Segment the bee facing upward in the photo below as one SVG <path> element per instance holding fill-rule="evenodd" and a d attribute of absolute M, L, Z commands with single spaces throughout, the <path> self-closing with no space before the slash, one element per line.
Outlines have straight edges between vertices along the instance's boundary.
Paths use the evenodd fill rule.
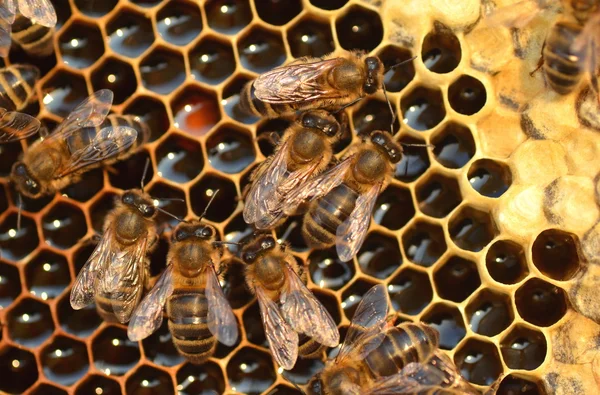
<path fill-rule="evenodd" d="M 57 15 L 53 6 L 50 0 L 4 0 L 0 6 L 0 56 L 4 57 L 8 56 L 11 43 L 11 26 L 15 21 L 17 11 L 34 24 L 38 24 L 52 29 L 57 24 Z"/>

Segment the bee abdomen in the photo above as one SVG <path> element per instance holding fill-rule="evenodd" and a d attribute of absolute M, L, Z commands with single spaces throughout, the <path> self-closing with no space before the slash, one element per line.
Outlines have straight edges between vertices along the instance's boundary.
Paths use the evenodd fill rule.
<path fill-rule="evenodd" d="M 109 115 L 105 120 L 101 126 L 102 127 L 111 126 L 115 127 L 120 126 L 127 126 L 132 128 L 136 130 L 138 134 L 136 141 L 129 149 L 126 154 L 130 153 L 134 151 L 148 142 L 150 138 L 150 130 L 148 126 L 136 116 L 128 115 Z"/>
<path fill-rule="evenodd" d="M 240 93 L 239 104 L 241 110 L 246 114 L 259 117 L 263 116 L 268 117 L 274 117 L 285 114 L 296 111 L 293 107 L 287 104 L 277 104 L 264 102 L 257 98 L 255 93 L 255 89 L 253 85 L 254 81 L 249 81 L 243 88 Z"/>
<path fill-rule="evenodd" d="M 12 111 L 23 109 L 29 102 L 34 92 L 34 85 L 39 77 L 39 70 L 33 66 L 21 65 L 15 65 L 4 68 L 0 70 L 0 107 Z"/>
<path fill-rule="evenodd" d="M 122 300 L 120 300 L 111 294 L 107 294 L 103 292 L 98 292 L 95 297 L 96 307 L 98 313 L 105 321 L 110 322 L 120 322 L 115 315 L 113 306 L 124 306 L 125 302 Z M 135 292 L 135 286 L 129 286 L 124 284 L 120 284 L 120 288 L 119 293 L 126 294 L 130 294 Z"/>
<path fill-rule="evenodd" d="M 24 51 L 31 56 L 40 57 L 45 57 L 50 55 L 54 52 L 53 41 L 55 30 L 38 24 L 32 24 L 30 20 L 20 14 L 18 14 L 12 27 L 12 39 L 19 44 Z"/>
<path fill-rule="evenodd" d="M 322 352 L 326 347 L 319 343 L 315 340 L 304 335 L 301 335 L 299 343 L 298 354 L 304 358 L 314 359 L 315 358 L 320 358 Z"/>
<path fill-rule="evenodd" d="M 572 44 L 581 32 L 581 26 L 574 24 L 570 24 L 559 22 L 554 25 L 548 36 L 543 53 L 544 57 L 544 70 L 550 85 L 555 92 L 564 95 L 572 92 L 582 78 L 583 71 L 582 67 L 585 50 L 577 53 L 572 50 Z"/>
<path fill-rule="evenodd" d="M 573 15 L 577 21 L 583 24 L 589 19 L 591 15 L 596 9 L 598 5 L 597 0 L 571 0 L 571 6 L 573 11 Z"/>

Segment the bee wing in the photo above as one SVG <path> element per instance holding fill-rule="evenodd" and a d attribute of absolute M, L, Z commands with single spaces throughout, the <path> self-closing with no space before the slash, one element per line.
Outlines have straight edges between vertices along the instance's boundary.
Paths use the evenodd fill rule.
<path fill-rule="evenodd" d="M 339 344 L 339 331 L 333 319 L 325 308 L 305 285 L 288 264 L 287 269 L 288 287 L 281 295 L 281 301 L 282 305 L 281 310 L 283 316 L 296 332 L 302 333 L 315 340 L 319 343 L 333 348 Z"/>
<path fill-rule="evenodd" d="M 16 15 L 16 4 L 14 0 L 5 0 L 1 6 L 0 4 L 0 20 L 9 25 L 10 25 L 14 22 Z"/>
<path fill-rule="evenodd" d="M 570 48 L 570 52 L 576 54 L 581 54 L 579 57 L 582 68 L 593 76 L 597 74 L 598 63 L 595 60 L 598 56 L 599 51 L 598 44 L 600 25 L 600 13 L 596 12 L 585 24 L 582 30 L 572 43 Z"/>
<path fill-rule="evenodd" d="M 327 60 L 314 62 L 289 65 L 276 68 L 268 72 L 262 74 L 254 81 L 255 94 L 258 99 L 264 102 L 273 103 L 295 103 L 320 99 L 334 99 L 342 97 L 343 91 L 330 86 L 325 82 L 327 74 L 335 67 L 343 63 L 344 58 L 335 58 Z"/>
<path fill-rule="evenodd" d="M 489 15 L 485 17 L 484 22 L 488 27 L 496 27 L 503 26 L 509 28 L 516 28 L 521 29 L 529 25 L 534 18 L 538 15 L 538 12 L 542 10 L 537 0 L 522 0 L 506 6 L 499 7 L 492 11 Z"/>
<path fill-rule="evenodd" d="M 34 23 L 50 28 L 54 27 L 57 22 L 57 16 L 53 6 L 49 0 L 18 0 L 19 12 Z"/>
<path fill-rule="evenodd" d="M 351 214 L 336 230 L 336 250 L 341 261 L 347 262 L 351 260 L 356 254 L 362 245 L 369 228 L 371 216 L 378 195 L 381 188 L 381 184 L 376 184 L 366 193 L 359 196 L 356 201 L 355 206 Z"/>
<path fill-rule="evenodd" d="M 282 316 L 276 303 L 271 300 L 264 292 L 261 287 L 256 287 L 255 290 L 260 309 L 262 319 L 266 336 L 269 342 L 269 347 L 276 362 L 284 369 L 289 370 L 293 368 L 297 359 L 298 351 L 298 335 Z"/>
<path fill-rule="evenodd" d="M 24 139 L 36 133 L 41 126 L 40 121 L 30 115 L 14 111 L 7 111 L 3 109 L 0 109 L 0 143 L 6 143 Z"/>
<path fill-rule="evenodd" d="M 167 300 L 172 294 L 174 289 L 173 278 L 173 265 L 169 264 L 166 268 L 152 289 L 135 309 L 128 325 L 128 336 L 130 340 L 135 341 L 141 340 L 149 336 L 161 326 L 163 319 L 163 307 Z"/>
<path fill-rule="evenodd" d="M 211 266 L 208 270 L 206 284 L 205 292 L 208 305 L 208 316 L 207 318 L 209 331 L 222 343 L 228 346 L 233 346 L 237 340 L 238 336 L 238 331 L 237 322 L 230 305 L 224 294 L 218 280 L 214 267 Z"/>

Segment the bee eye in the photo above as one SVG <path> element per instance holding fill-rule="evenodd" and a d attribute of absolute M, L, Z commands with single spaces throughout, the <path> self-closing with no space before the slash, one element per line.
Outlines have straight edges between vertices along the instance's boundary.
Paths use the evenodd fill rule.
<path fill-rule="evenodd" d="M 256 258 L 256 254 L 255 253 L 247 252 L 243 254 L 242 258 L 246 263 L 250 263 L 254 262 Z"/>
<path fill-rule="evenodd" d="M 307 128 L 315 128 L 317 124 L 317 121 L 315 117 L 311 114 L 307 114 L 302 117 L 302 126 L 306 127 Z"/>
<path fill-rule="evenodd" d="M 261 246 L 262 248 L 262 249 L 266 250 L 271 249 L 275 247 L 275 240 L 271 237 L 267 237 L 263 242 Z"/>
<path fill-rule="evenodd" d="M 377 145 L 382 146 L 385 144 L 385 140 L 383 136 L 380 132 L 376 132 L 371 135 L 371 139 L 372 143 Z"/>
<path fill-rule="evenodd" d="M 373 71 L 378 70 L 379 66 L 379 62 L 380 63 L 378 59 L 374 57 L 368 57 L 365 61 L 367 68 L 369 71 Z"/>
<path fill-rule="evenodd" d="M 196 231 L 196 236 L 202 238 L 207 239 L 213 236 L 213 231 L 210 227 L 204 226 L 206 227 L 201 228 Z"/>
<path fill-rule="evenodd" d="M 183 229 L 180 229 L 176 231 L 174 236 L 176 241 L 181 241 L 186 239 L 188 235 L 187 234 Z"/>
<path fill-rule="evenodd" d="M 125 193 L 122 197 L 122 202 L 129 205 L 134 203 L 134 198 L 133 194 L 129 193 Z"/>
<path fill-rule="evenodd" d="M 155 211 L 155 207 L 151 205 L 146 205 L 143 209 L 143 215 L 147 217 L 150 217 L 154 215 Z"/>
<path fill-rule="evenodd" d="M 23 176 L 27 176 L 27 172 L 26 168 L 24 164 L 20 163 L 15 166 L 15 173 L 18 175 Z"/>

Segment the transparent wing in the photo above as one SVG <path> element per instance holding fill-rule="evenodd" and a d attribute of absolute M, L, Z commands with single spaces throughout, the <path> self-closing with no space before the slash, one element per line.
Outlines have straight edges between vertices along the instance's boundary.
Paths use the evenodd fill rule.
<path fill-rule="evenodd" d="M 297 359 L 298 351 L 298 335 L 286 321 L 281 314 L 276 303 L 269 298 L 260 287 L 255 288 L 265 332 L 274 359 L 284 369 L 289 370 L 293 368 Z"/>
<path fill-rule="evenodd" d="M 9 53 L 11 46 L 12 41 L 11 40 L 11 30 L 12 32 L 11 22 L 6 22 L 4 19 L 0 18 L 0 57 L 7 57 Z"/>
<path fill-rule="evenodd" d="M 281 310 L 283 316 L 296 332 L 302 333 L 315 340 L 319 343 L 331 347 L 336 347 L 339 343 L 339 331 L 333 319 L 325 308 L 305 285 L 289 265 L 287 265 L 287 289 L 281 295 Z"/>
<path fill-rule="evenodd" d="M 153 333 L 161 326 L 163 319 L 163 307 L 167 300 L 172 294 L 174 289 L 173 278 L 173 265 L 169 264 L 166 268 L 152 289 L 135 309 L 131 317 L 128 327 L 128 336 L 130 340 L 135 341 L 141 340 L 149 336 Z"/>
<path fill-rule="evenodd" d="M 529 25 L 542 9 L 536 0 L 522 0 L 506 6 L 499 7 L 494 10 L 484 19 L 484 23 L 490 27 L 496 27 L 503 26 L 509 28 L 516 28 L 521 29 Z"/>
<path fill-rule="evenodd" d="M 237 322 L 231 307 L 223 292 L 218 280 L 214 267 L 211 266 L 208 270 L 206 284 L 206 296 L 208 304 L 208 316 L 207 318 L 209 331 L 222 343 L 228 346 L 233 346 L 237 340 L 238 336 L 238 331 Z"/>
<path fill-rule="evenodd" d="M 600 13 L 596 12 L 585 24 L 581 32 L 573 41 L 570 48 L 570 52 L 579 58 L 581 68 L 595 78 L 598 71 L 598 64 L 596 59 L 600 52 L 598 47 L 600 26 Z"/>
<path fill-rule="evenodd" d="M 341 261 L 346 262 L 351 260 L 356 254 L 362 245 L 369 228 L 371 216 L 378 195 L 381 188 L 381 184 L 376 184 L 366 193 L 359 196 L 355 203 L 355 207 L 350 216 L 336 229 L 336 250 Z"/>
<path fill-rule="evenodd" d="M 13 111 L 7 111 L 3 109 L 0 109 L 0 143 L 5 143 L 20 140 L 31 136 L 37 132 L 41 126 L 40 121 L 30 115 Z"/>
<path fill-rule="evenodd" d="M 18 0 L 19 12 L 34 23 L 51 28 L 55 26 L 57 22 L 57 16 L 53 6 L 49 0 Z"/>
<path fill-rule="evenodd" d="M 4 0 L 0 6 L 0 20 L 7 24 L 11 25 L 15 21 L 16 13 L 16 4 L 14 0 Z"/>

